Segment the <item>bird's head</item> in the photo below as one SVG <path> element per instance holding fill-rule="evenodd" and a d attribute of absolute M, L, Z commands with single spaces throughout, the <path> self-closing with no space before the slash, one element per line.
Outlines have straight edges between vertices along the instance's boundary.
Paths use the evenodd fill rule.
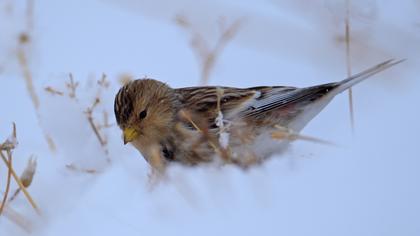
<path fill-rule="evenodd" d="M 130 82 L 122 87 L 116 95 L 114 105 L 114 112 L 118 126 L 123 130 L 124 144 L 131 142 L 140 149 L 149 145 L 154 145 L 164 139 L 169 134 L 174 123 L 176 98 L 173 91 L 170 87 L 163 83 L 152 79 L 139 79 Z"/>

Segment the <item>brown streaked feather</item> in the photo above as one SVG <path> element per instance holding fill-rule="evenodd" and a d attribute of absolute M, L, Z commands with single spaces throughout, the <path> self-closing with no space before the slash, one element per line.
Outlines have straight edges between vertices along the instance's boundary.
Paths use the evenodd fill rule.
<path fill-rule="evenodd" d="M 386 69 L 404 61 L 405 60 L 388 60 L 361 72 L 340 82 L 326 84 L 303 88 L 299 88 L 283 86 L 266 86 L 245 88 L 217 87 L 213 86 L 180 88 L 175 90 L 184 109 L 190 110 L 190 112 L 197 113 L 209 118 L 207 121 L 213 123 L 218 114 L 216 109 L 218 101 L 217 90 L 218 88 L 223 90 L 223 95 L 221 99 L 221 110 L 225 117 L 234 118 L 241 118 L 245 121 L 249 120 L 255 123 L 265 123 L 264 120 L 275 120 L 281 117 L 284 120 L 291 120 L 304 110 L 306 106 L 322 98 L 328 94 L 330 99 L 337 94 L 362 81 Z"/>
<path fill-rule="evenodd" d="M 327 84 L 318 86 L 306 88 L 299 88 L 284 86 L 264 86 L 245 88 L 219 87 L 215 86 L 179 88 L 175 90 L 182 105 L 182 108 L 187 110 L 192 113 L 200 114 L 200 116 L 208 118 L 208 128 L 215 128 L 215 119 L 218 115 L 217 104 L 218 102 L 217 89 L 223 89 L 223 94 L 220 100 L 221 111 L 225 118 L 232 119 L 239 118 L 246 122 L 259 123 L 261 124 L 274 121 L 271 116 L 275 113 L 281 112 L 281 108 L 290 108 L 295 104 L 304 105 L 317 99 L 320 98 L 333 88 L 336 84 Z M 296 107 L 297 110 L 292 109 L 287 111 L 283 116 L 287 117 L 287 115 L 294 116 L 298 114 L 299 107 Z M 308 103 L 303 102 L 307 99 Z"/>

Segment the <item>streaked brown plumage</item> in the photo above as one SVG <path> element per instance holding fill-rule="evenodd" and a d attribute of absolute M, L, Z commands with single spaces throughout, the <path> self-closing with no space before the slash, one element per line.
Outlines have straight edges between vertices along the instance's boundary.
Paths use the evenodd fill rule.
<path fill-rule="evenodd" d="M 299 88 L 283 86 L 268 86 L 245 88 L 219 87 L 212 86 L 171 89 L 168 85 L 153 79 L 141 79 L 130 82 L 121 88 L 115 98 L 115 114 L 117 122 L 124 134 L 124 143 L 131 142 L 142 154 L 150 164 L 154 156 L 166 163 L 170 161 L 175 161 L 189 165 L 212 161 L 218 156 L 234 161 L 251 156 L 257 160 L 261 160 L 281 150 L 287 142 L 281 144 L 270 138 L 275 125 L 288 128 L 298 132 L 331 101 L 334 96 L 361 81 L 402 61 L 389 60 L 342 81 L 304 88 Z M 229 137 L 227 145 L 221 143 L 221 133 L 228 133 Z"/>

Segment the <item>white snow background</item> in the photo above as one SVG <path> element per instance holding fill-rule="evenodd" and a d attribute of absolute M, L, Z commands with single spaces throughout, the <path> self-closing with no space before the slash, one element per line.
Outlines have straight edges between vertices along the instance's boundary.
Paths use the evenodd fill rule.
<path fill-rule="evenodd" d="M 211 42 L 216 41 L 218 19 L 223 16 L 227 22 L 243 19 L 237 34 L 220 55 L 208 84 L 242 87 L 262 85 L 282 85 L 305 86 L 341 80 L 346 76 L 344 33 L 345 1 L 280 1 L 276 0 L 254 1 L 181 1 L 81 0 L 68 1 L 34 0 L 33 27 L 26 50 L 36 92 L 40 98 L 38 117 L 28 93 L 16 55 L 19 35 L 26 26 L 26 1 L 0 0 L 0 140 L 5 140 L 11 132 L 12 122 L 16 122 L 19 145 L 13 153 L 15 170 L 21 174 L 30 155 L 37 156 L 38 167 L 29 191 L 43 213 L 39 217 L 21 194 L 9 205 L 33 224 L 33 235 L 351 235 L 420 235 L 420 157 L 419 153 L 420 89 L 419 67 L 420 41 L 420 2 L 412 0 L 394 1 L 351 1 L 352 69 L 354 73 L 388 59 L 408 59 L 404 62 L 354 87 L 356 127 L 353 135 L 350 127 L 347 94 L 341 94 L 304 129 L 302 133 L 338 143 L 338 148 L 300 141 L 295 142 L 289 151 L 247 171 L 231 166 L 216 167 L 208 166 L 189 168 L 174 166 L 168 170 L 168 178 L 153 187 L 148 181 L 149 166 L 132 146 L 123 146 L 120 130 L 115 126 L 105 130 L 111 163 L 106 165 L 104 153 L 89 125 L 83 111 L 92 103 L 97 91 L 95 81 L 105 72 L 111 84 L 108 90 L 102 91 L 102 102 L 94 115 L 99 120 L 102 110 L 108 110 L 113 124 L 113 97 L 119 88 L 118 76 L 128 73 L 136 78 L 147 76 L 166 82 L 173 87 L 198 85 L 199 79 L 199 63 L 189 45 L 190 35 L 174 23 L 176 14 L 182 14 Z M 43 90 L 47 85 L 64 91 L 70 71 L 79 83 L 77 103 L 65 96 L 54 96 Z M 0 236 L 27 235 L 22 229 L 0 215 Z M 67 169 L 66 164 L 99 170 L 96 175 Z M 4 191 L 8 169 L 0 165 L 0 192 Z M 50 151 L 43 132 L 49 133 L 56 144 L 56 151 Z"/>

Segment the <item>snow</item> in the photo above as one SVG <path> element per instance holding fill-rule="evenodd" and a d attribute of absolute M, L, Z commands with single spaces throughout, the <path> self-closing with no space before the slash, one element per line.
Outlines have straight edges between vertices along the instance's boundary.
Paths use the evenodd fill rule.
<path fill-rule="evenodd" d="M 118 76 L 124 74 L 139 78 L 146 76 L 163 81 L 174 87 L 197 85 L 200 76 L 199 61 L 189 46 L 190 36 L 173 22 L 176 14 L 184 14 L 210 42 L 216 41 L 218 16 L 224 16 L 228 22 L 242 17 L 244 21 L 238 33 L 221 54 L 209 82 L 213 85 L 244 87 L 263 85 L 281 85 L 304 86 L 341 80 L 346 76 L 343 16 L 345 1 L 197 1 L 186 0 L 170 1 L 95 0 L 91 1 L 34 1 L 34 25 L 29 44 L 26 50 L 36 92 L 40 99 L 40 109 L 36 111 L 29 96 L 16 55 L 19 35 L 26 27 L 25 1 L 2 0 L 0 4 L 0 141 L 7 139 L 12 132 L 12 122 L 16 122 L 18 145 L 13 153 L 15 170 L 21 174 L 32 154 L 37 161 L 36 173 L 28 190 L 41 209 L 42 215 L 38 217 L 21 193 L 9 206 L 34 224 L 32 235 L 169 235 L 227 235 L 420 235 L 420 207 L 418 137 L 420 126 L 418 65 L 420 48 L 420 3 L 413 1 L 352 1 L 352 69 L 354 73 L 390 58 L 408 60 L 354 87 L 356 126 L 353 134 L 350 128 L 346 93 L 339 95 L 303 130 L 304 134 L 338 143 L 338 147 L 296 141 L 289 151 L 249 170 L 243 170 L 233 166 L 171 167 L 166 178 L 158 184 L 150 184 L 148 164 L 133 147 L 123 145 L 120 130 L 115 126 L 102 130 L 108 139 L 108 156 L 104 151 L 90 127 L 84 112 L 100 92 L 101 101 L 94 113 L 95 121 L 101 121 L 103 110 L 108 111 L 113 124 L 113 97 L 119 88 Z M 66 93 L 66 84 L 70 71 L 78 82 L 77 100 L 45 92 L 44 87 L 50 86 Z M 20 227 L 0 215 L 0 235 L 27 235 Z M 110 88 L 100 89 L 95 82 L 106 74 L 110 82 Z M 0 192 L 4 189 L 7 171 L 2 164 L 0 168 Z M 97 173 L 91 174 L 65 168 L 67 164 L 86 169 L 95 169 Z M 55 152 L 50 150 L 43 134 L 50 134 L 56 146 Z"/>

